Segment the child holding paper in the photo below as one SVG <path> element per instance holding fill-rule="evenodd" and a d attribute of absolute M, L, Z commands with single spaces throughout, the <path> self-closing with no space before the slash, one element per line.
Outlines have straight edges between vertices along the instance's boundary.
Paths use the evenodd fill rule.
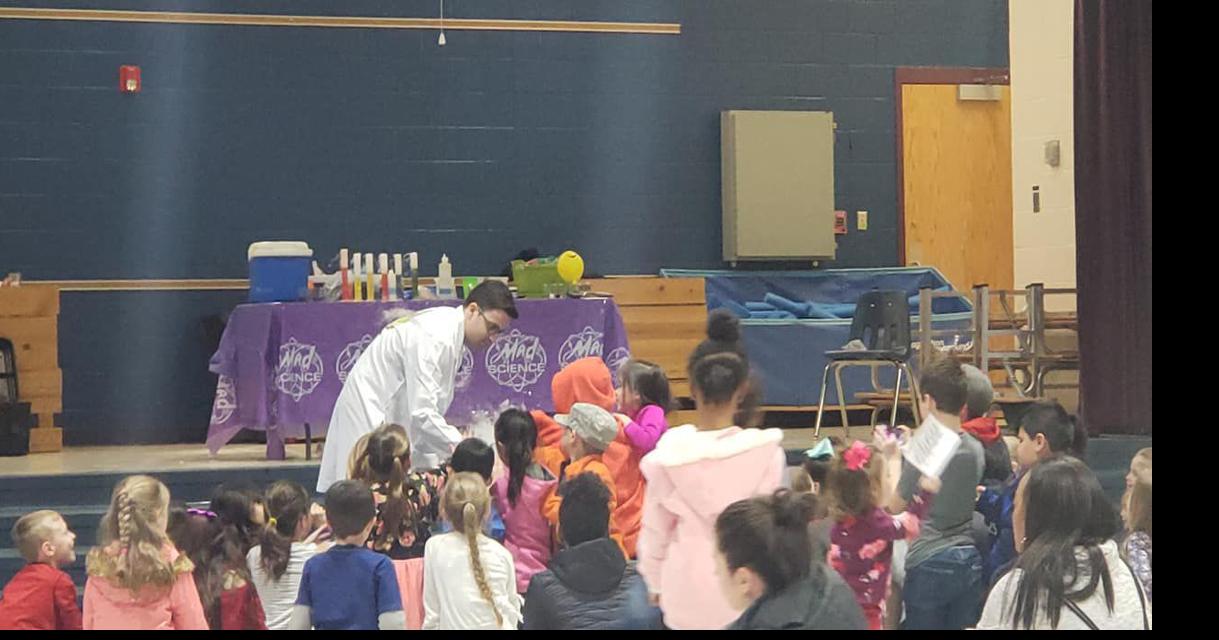
<path fill-rule="evenodd" d="M 835 464 L 828 477 L 834 523 L 830 536 L 829 561 L 852 589 L 871 630 L 882 630 L 885 617 L 885 601 L 888 595 L 893 543 L 897 540 L 912 540 L 919 535 L 921 521 L 926 517 L 933 496 L 940 488 L 939 479 L 926 475 L 920 479 L 921 491 L 911 499 L 908 510 L 896 516 L 888 514 L 881 506 L 886 467 L 877 448 L 856 440 Z"/>
<path fill-rule="evenodd" d="M 963 629 L 977 623 L 984 591 L 982 559 L 971 534 L 977 489 L 984 471 L 984 452 L 981 443 L 969 433 L 962 431 L 960 413 L 966 402 L 966 379 L 960 363 L 944 357 L 927 365 L 921 373 L 919 384 L 921 414 L 927 417 L 903 448 L 887 444 L 884 453 L 891 470 L 900 464 L 902 471 L 896 494 L 890 502 L 889 510 L 895 514 L 906 509 L 906 502 L 915 496 L 922 474 L 938 475 L 942 487 L 917 538 L 910 544 L 904 563 L 904 582 L 902 586 L 905 614 L 904 629 Z"/>

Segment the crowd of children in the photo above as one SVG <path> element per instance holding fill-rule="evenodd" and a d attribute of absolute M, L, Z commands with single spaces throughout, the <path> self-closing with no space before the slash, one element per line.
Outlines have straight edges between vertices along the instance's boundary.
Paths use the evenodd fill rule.
<path fill-rule="evenodd" d="M 989 413 L 994 391 L 983 373 L 944 358 L 924 367 L 919 380 L 921 410 L 960 436 L 961 444 L 937 478 L 924 475 L 901 455 L 910 430 L 878 427 L 868 442 L 825 439 L 807 452 L 804 464 L 788 470 L 781 430 L 748 427 L 760 393 L 734 317 L 715 312 L 706 339 L 689 357 L 688 372 L 696 415 L 693 424 L 667 427 L 672 398 L 664 372 L 653 363 L 630 361 L 615 380 L 601 358 L 579 359 L 553 377 L 554 415 L 508 409 L 495 422 L 494 443 L 467 438 L 441 468 L 411 472 L 411 444 L 403 427 L 387 423 L 360 439 L 348 459 L 348 479 L 332 484 L 318 503 L 302 485 L 279 480 L 264 490 L 219 486 L 207 510 L 178 507 L 164 484 L 149 476 L 130 476 L 116 486 L 88 560 L 83 609 L 64 566 L 75 560 L 75 536 L 56 511 L 36 511 L 18 519 L 11 536 L 28 563 L 0 595 L 0 629 L 618 629 L 1151 628 L 1151 449 L 1140 451 L 1131 464 L 1120 510 L 1106 499 L 1093 473 L 1079 461 L 1085 438 L 1073 418 L 1054 402 L 1035 402 L 1022 419 L 1013 455 Z"/>

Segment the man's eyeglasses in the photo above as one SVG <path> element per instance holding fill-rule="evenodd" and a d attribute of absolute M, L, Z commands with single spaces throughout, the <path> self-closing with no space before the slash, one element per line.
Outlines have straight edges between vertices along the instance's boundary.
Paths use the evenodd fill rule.
<path fill-rule="evenodd" d="M 483 311 L 479 309 L 479 316 L 483 319 L 487 329 L 488 335 L 493 338 L 501 334 L 504 329 L 496 323 L 488 319 Z"/>

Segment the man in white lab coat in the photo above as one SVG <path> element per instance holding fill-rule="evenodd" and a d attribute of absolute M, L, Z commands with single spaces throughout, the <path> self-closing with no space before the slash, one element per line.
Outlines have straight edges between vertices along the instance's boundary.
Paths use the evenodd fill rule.
<path fill-rule="evenodd" d="M 347 478 L 348 457 L 358 439 L 386 422 L 404 425 L 410 439 L 412 467 L 416 469 L 435 468 L 447 459 L 462 435 L 443 418 L 453 399 L 456 373 L 461 363 L 463 345 L 476 349 L 494 340 L 518 315 L 511 292 L 503 282 L 488 280 L 473 289 L 462 307 L 438 307 L 421 311 L 409 319 L 389 325 L 369 344 L 349 373 L 337 400 L 326 436 L 317 488 L 318 493 L 325 492 L 333 483 Z"/>

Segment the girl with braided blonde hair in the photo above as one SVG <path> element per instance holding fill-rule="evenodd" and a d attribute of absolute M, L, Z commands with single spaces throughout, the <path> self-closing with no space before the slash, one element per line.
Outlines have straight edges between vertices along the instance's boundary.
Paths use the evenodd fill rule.
<path fill-rule="evenodd" d="M 424 614 L 423 629 L 516 629 L 521 620 L 521 599 L 517 592 L 514 561 L 508 550 L 482 532 L 490 510 L 490 494 L 484 479 L 475 472 L 454 473 L 446 483 L 441 501 L 441 512 L 454 528 L 452 532 L 433 536 L 426 542 L 424 560 Z"/>
<path fill-rule="evenodd" d="M 125 478 L 116 485 L 107 511 L 99 526 L 99 545 L 88 553 L 83 625 L 85 629 L 209 629 L 192 575 L 193 563 L 176 549 L 166 533 L 170 496 L 166 485 L 149 476 L 138 475 Z"/>

